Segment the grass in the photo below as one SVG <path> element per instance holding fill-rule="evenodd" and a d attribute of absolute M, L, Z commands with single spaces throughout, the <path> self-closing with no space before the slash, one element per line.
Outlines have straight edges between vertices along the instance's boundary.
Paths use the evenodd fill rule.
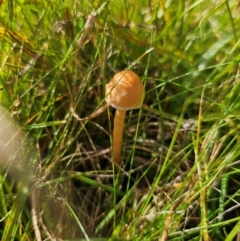
<path fill-rule="evenodd" d="M 25 1 L 8 0 L 0 2 L 0 101 L 11 116 L 4 116 L 0 121 L 10 123 L 8 129 L 1 128 L 0 147 L 2 171 L 0 175 L 0 235 L 3 240 L 121 240 L 239 240 L 239 126 L 239 28 L 238 24 L 240 8 L 237 1 L 191 1 L 144 1 L 140 0 L 90 1 Z M 117 174 L 112 172 L 111 152 L 114 109 L 105 109 L 105 85 L 116 72 L 124 69 L 132 69 L 142 78 L 146 91 L 146 97 L 140 110 L 129 111 L 126 117 L 121 171 Z M 10 166 L 7 160 L 14 152 L 16 157 Z M 6 131 L 14 142 L 8 145 Z M 16 136 L 21 129 L 21 137 Z"/>

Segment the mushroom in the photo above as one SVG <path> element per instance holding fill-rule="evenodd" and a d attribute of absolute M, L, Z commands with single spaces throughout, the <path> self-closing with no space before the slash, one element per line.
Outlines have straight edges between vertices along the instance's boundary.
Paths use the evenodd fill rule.
<path fill-rule="evenodd" d="M 116 109 L 114 121 L 113 138 L 113 156 L 114 166 L 117 171 L 120 164 L 121 156 L 122 144 L 124 124 L 124 120 L 126 115 L 126 111 L 129 110 L 140 108 L 145 95 L 144 86 L 137 74 L 131 71 L 125 70 L 127 71 L 122 71 L 116 74 L 106 86 L 106 92 L 105 90 L 107 104 L 110 105 Z"/>

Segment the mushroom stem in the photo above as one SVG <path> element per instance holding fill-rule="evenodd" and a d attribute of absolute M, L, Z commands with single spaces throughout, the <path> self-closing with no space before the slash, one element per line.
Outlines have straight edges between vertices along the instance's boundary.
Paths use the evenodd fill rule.
<path fill-rule="evenodd" d="M 126 113 L 126 111 L 117 109 L 115 113 L 114 121 L 113 138 L 113 154 L 114 166 L 116 170 L 118 170 L 120 165 L 121 157 L 122 144 L 123 134 L 124 124 Z"/>

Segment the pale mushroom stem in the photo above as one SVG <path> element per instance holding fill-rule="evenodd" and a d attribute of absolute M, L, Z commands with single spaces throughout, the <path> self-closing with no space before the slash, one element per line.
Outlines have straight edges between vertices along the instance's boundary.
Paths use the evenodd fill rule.
<path fill-rule="evenodd" d="M 113 136 L 113 154 L 114 166 L 116 170 L 118 170 L 120 165 L 121 158 L 122 144 L 123 134 L 125 117 L 126 115 L 126 111 L 124 110 L 116 110 L 115 115 L 114 121 Z"/>

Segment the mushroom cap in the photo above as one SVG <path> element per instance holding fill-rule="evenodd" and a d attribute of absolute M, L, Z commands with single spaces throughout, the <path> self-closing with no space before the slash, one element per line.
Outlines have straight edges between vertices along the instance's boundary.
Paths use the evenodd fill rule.
<path fill-rule="evenodd" d="M 110 81 L 106 86 L 106 92 L 105 90 L 106 98 L 106 102 L 110 105 L 116 109 L 123 110 L 127 110 L 136 109 L 140 107 L 144 98 L 145 94 L 144 87 L 142 82 L 138 76 L 138 75 L 131 71 L 121 71 L 116 74 Z"/>

